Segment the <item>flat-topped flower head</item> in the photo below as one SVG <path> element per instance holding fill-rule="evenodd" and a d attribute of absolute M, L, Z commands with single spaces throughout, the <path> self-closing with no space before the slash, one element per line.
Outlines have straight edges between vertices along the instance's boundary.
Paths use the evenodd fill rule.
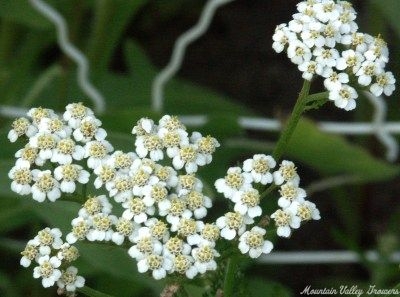
<path fill-rule="evenodd" d="M 125 153 L 121 151 L 115 151 L 111 156 L 111 163 L 115 169 L 120 171 L 124 173 L 128 173 L 130 168 L 132 165 L 134 160 L 138 158 L 136 154 L 132 152 Z"/>
<path fill-rule="evenodd" d="M 33 180 L 36 182 L 32 186 L 32 198 L 39 202 L 43 202 L 47 198 L 52 202 L 56 201 L 61 195 L 60 186 L 58 182 L 52 175 L 50 170 L 41 171 L 36 169 L 32 170 Z"/>
<path fill-rule="evenodd" d="M 392 73 L 393 72 L 386 72 L 380 74 L 376 76 L 375 81 L 370 87 L 370 92 L 376 96 L 381 96 L 383 92 L 386 96 L 391 96 L 395 89 L 395 83 L 396 81 Z"/>
<path fill-rule="evenodd" d="M 86 144 L 84 148 L 85 148 L 85 154 L 84 156 L 89 159 L 87 159 L 87 166 L 92 169 L 94 169 L 102 164 L 102 162 L 106 161 L 109 157 L 109 153 L 113 152 L 113 148 L 112 146 L 108 141 L 104 140 L 100 141 L 91 141 L 87 143 Z"/>
<path fill-rule="evenodd" d="M 44 160 L 51 159 L 53 155 L 53 150 L 57 145 L 58 140 L 59 142 L 59 137 L 53 134 L 43 132 L 39 132 L 34 136 L 29 139 L 29 144 L 33 147 L 37 148 L 39 151 L 39 157 Z"/>
<path fill-rule="evenodd" d="M 15 157 L 17 158 L 16 165 L 16 166 L 23 167 L 29 167 L 34 164 L 38 166 L 43 166 L 45 160 L 41 159 L 39 156 L 39 151 L 37 148 L 27 144 L 25 147 L 19 150 L 15 153 Z"/>
<path fill-rule="evenodd" d="M 221 229 L 221 234 L 220 232 L 221 237 L 222 237 L 228 240 L 231 240 L 237 236 L 235 235 L 242 235 L 246 228 L 246 224 L 252 223 L 254 221 L 248 219 L 244 216 L 242 215 L 238 212 L 228 212 L 223 216 L 217 219 L 216 221 L 216 225 Z"/>
<path fill-rule="evenodd" d="M 145 222 L 145 224 L 149 229 L 151 236 L 155 238 L 164 242 L 169 239 L 169 230 L 168 225 L 164 222 L 155 218 L 151 218 Z"/>
<path fill-rule="evenodd" d="M 207 271 L 212 270 L 210 271 L 215 270 L 217 269 L 217 265 L 215 260 L 215 257 L 219 257 L 219 254 L 211 245 L 203 244 L 198 247 L 193 249 L 192 251 L 192 255 L 195 260 L 194 266 L 195 266 L 200 274 L 204 274 Z"/>
<path fill-rule="evenodd" d="M 204 166 L 206 163 L 206 157 L 198 152 L 198 147 L 195 145 L 190 144 L 188 145 L 183 146 L 179 149 L 179 153 L 173 159 L 172 163 L 175 169 L 178 170 L 184 168 L 185 170 L 188 174 L 197 172 L 198 168 L 198 166 Z"/>
<path fill-rule="evenodd" d="M 154 206 L 147 206 L 144 202 L 142 198 L 135 196 L 133 196 L 122 203 L 122 205 L 125 209 L 125 210 L 122 215 L 122 217 L 128 220 L 134 220 L 134 222 L 138 224 L 143 223 L 147 221 L 149 215 L 153 215 L 155 213 L 155 209 Z"/>
<path fill-rule="evenodd" d="M 278 201 L 278 205 L 282 208 L 286 208 L 290 206 L 293 202 L 297 201 L 298 202 L 303 202 L 305 197 L 306 197 L 306 192 L 295 183 L 291 182 L 287 182 L 280 187 L 279 193 L 281 196 Z"/>
<path fill-rule="evenodd" d="M 280 185 L 284 183 L 284 182 L 288 182 L 299 183 L 300 179 L 297 173 L 297 169 L 294 163 L 290 161 L 284 160 L 283 160 L 280 165 L 279 169 L 273 173 L 274 181 L 276 185 Z"/>
<path fill-rule="evenodd" d="M 129 238 L 129 240 L 133 240 L 133 236 L 136 229 L 137 228 L 134 223 L 130 220 L 126 219 L 122 217 L 122 218 L 117 219 L 119 220 L 115 223 L 115 231 L 112 235 L 111 239 L 115 244 L 120 245 L 123 243 L 125 238 Z"/>
<path fill-rule="evenodd" d="M 277 227 L 277 235 L 283 237 L 289 237 L 291 234 L 291 230 L 299 228 L 300 226 L 301 218 L 294 214 L 289 210 L 283 210 L 279 209 L 271 215 L 271 218 L 273 218 Z"/>
<path fill-rule="evenodd" d="M 154 127 L 154 121 L 150 119 L 146 118 L 141 118 L 133 128 L 131 133 L 137 136 L 142 136 L 151 133 Z"/>
<path fill-rule="evenodd" d="M 258 191 L 258 190 L 252 188 L 246 189 L 248 190 L 238 192 L 234 195 L 233 200 L 235 203 L 234 210 L 242 215 L 247 215 L 251 218 L 254 218 L 262 215 L 262 210 L 260 206 L 259 207 L 260 199 L 260 195 Z"/>
<path fill-rule="evenodd" d="M 76 182 L 83 184 L 88 183 L 90 175 L 88 171 L 84 170 L 82 166 L 75 164 L 66 164 L 57 167 L 54 171 L 54 175 L 57 180 L 61 181 L 60 186 L 61 191 L 67 193 L 71 193 L 75 192 L 76 186 Z"/>
<path fill-rule="evenodd" d="M 111 165 L 107 162 L 99 166 L 94 169 L 94 172 L 97 176 L 94 182 L 94 185 L 96 189 L 98 189 L 104 185 L 109 192 L 115 185 L 115 181 L 116 173 L 117 171 L 115 167 Z"/>
<path fill-rule="evenodd" d="M 296 201 L 292 203 L 292 204 L 289 208 L 290 211 L 301 219 L 301 221 L 317 220 L 321 219 L 319 210 L 317 209 L 315 204 L 309 201 L 305 201 L 301 202 L 300 201 Z"/>
<path fill-rule="evenodd" d="M 157 204 L 157 206 L 160 211 L 164 211 L 168 209 L 170 206 L 170 202 L 168 198 L 168 189 L 167 189 L 165 184 L 161 182 L 160 182 L 153 185 L 149 185 L 144 187 L 143 192 L 144 197 L 143 200 L 146 206 L 151 206 L 155 204 Z"/>
<path fill-rule="evenodd" d="M 334 102 L 335 106 L 347 110 L 351 110 L 355 108 L 356 106 L 356 100 L 358 97 L 358 95 L 355 89 L 348 85 L 343 84 L 340 89 L 334 90 L 329 94 L 329 100 L 335 101 Z"/>
<path fill-rule="evenodd" d="M 54 112 L 53 110 L 40 107 L 36 108 L 31 108 L 28 112 L 27 114 L 32 120 L 35 125 L 39 125 L 39 124 L 43 118 L 51 118 L 55 116 Z"/>
<path fill-rule="evenodd" d="M 79 126 L 74 130 L 73 135 L 76 141 L 86 143 L 93 140 L 103 140 L 105 139 L 107 135 L 106 131 L 102 128 L 100 128 L 101 124 L 102 124 L 101 121 L 95 118 L 89 116 L 84 118 L 80 121 Z"/>
<path fill-rule="evenodd" d="M 60 289 L 64 289 L 68 292 L 75 292 L 77 287 L 78 288 L 82 288 L 83 287 L 85 283 L 85 279 L 81 276 L 77 275 L 78 271 L 77 267 L 71 266 L 64 270 L 62 272 L 61 277 L 57 280 L 57 285 Z"/>
<path fill-rule="evenodd" d="M 40 132 L 53 134 L 61 138 L 65 138 L 70 136 L 72 131 L 70 127 L 63 122 L 60 118 L 57 116 L 50 118 L 42 118 L 38 126 Z"/>
<path fill-rule="evenodd" d="M 14 142 L 20 137 L 24 135 L 29 138 L 30 137 L 34 136 L 37 132 L 37 128 L 33 125 L 31 123 L 28 119 L 22 117 L 13 121 L 12 125 L 12 129 L 10 130 L 8 134 L 8 138 L 10 142 Z"/>
<path fill-rule="evenodd" d="M 157 164 L 154 170 L 154 176 L 156 176 L 157 177 L 159 181 L 163 182 L 169 187 L 176 187 L 178 183 L 178 180 L 177 173 L 172 167 L 168 166 L 164 166 Z"/>
<path fill-rule="evenodd" d="M 136 150 L 137 155 L 141 158 L 143 158 L 149 155 L 150 159 L 156 162 L 157 161 L 162 160 L 164 157 L 162 149 L 163 148 L 163 144 L 161 139 L 158 135 L 154 134 L 147 134 L 142 136 L 138 136 L 135 142 Z"/>
<path fill-rule="evenodd" d="M 139 261 L 140 260 L 153 253 L 157 254 L 161 254 L 163 249 L 163 245 L 161 243 L 158 238 L 152 236 L 152 232 L 151 228 L 145 227 L 141 227 L 137 232 L 132 238 L 131 241 L 135 244 L 128 250 L 128 254 L 133 258 Z"/>
<path fill-rule="evenodd" d="M 90 222 L 85 219 L 81 217 L 74 218 L 71 223 L 72 227 L 72 228 L 71 232 L 67 234 L 66 239 L 66 241 L 70 244 L 72 244 L 79 240 L 84 240 L 89 231 L 91 225 Z"/>
<path fill-rule="evenodd" d="M 70 138 L 62 138 L 64 139 L 60 139 L 53 150 L 52 156 L 51 158 L 51 162 L 55 162 L 60 164 L 63 165 L 67 164 L 72 163 L 73 159 L 78 161 L 82 160 L 85 154 L 85 150 L 82 146 L 78 145 Z"/>
<path fill-rule="evenodd" d="M 316 74 L 326 78 L 324 85 L 332 98 L 332 93 L 341 88 L 339 81 L 343 84 L 350 83 L 353 89 L 368 87 L 373 94 L 382 94 L 381 88 L 370 86 L 375 82 L 386 72 L 384 68 L 389 60 L 389 51 L 386 43 L 380 36 L 374 37 L 365 33 L 358 32 L 358 26 L 356 22 L 356 13 L 350 3 L 346 1 L 323 0 L 325 1 L 302 1 L 297 6 L 298 13 L 293 14 L 293 19 L 286 24 L 282 24 L 277 27 L 273 36 L 273 49 L 278 53 L 286 51 L 288 57 L 293 63 L 298 65 L 304 79 L 311 80 Z M 344 103 L 340 104 L 335 103 L 337 107 L 349 110 L 355 108 L 355 100 L 344 107 Z M 392 94 L 394 89 L 394 80 L 390 81 L 385 95 Z M 351 77 L 346 77 L 339 71 L 345 71 Z M 355 77 L 358 81 L 358 86 L 354 85 Z M 388 84 L 381 82 L 381 87 Z M 331 72 L 332 76 L 326 72 Z"/>
<path fill-rule="evenodd" d="M 114 232 L 112 228 L 113 225 L 117 223 L 117 219 L 116 216 L 102 213 L 100 213 L 91 217 L 90 219 L 92 226 L 92 227 L 88 232 L 85 237 L 90 241 L 110 241 Z"/>
<path fill-rule="evenodd" d="M 79 216 L 85 219 L 100 213 L 108 214 L 111 213 L 112 207 L 112 206 L 105 195 L 102 195 L 98 196 L 88 196 L 87 199 L 83 205 L 83 206 L 79 211 Z"/>
<path fill-rule="evenodd" d="M 201 181 L 197 178 L 196 178 L 194 174 L 187 174 L 185 175 L 179 175 L 178 178 L 178 184 L 176 188 L 176 189 L 178 196 L 185 195 L 194 190 L 195 191 L 201 192 L 203 188 L 203 185 Z"/>
<path fill-rule="evenodd" d="M 205 243 L 213 247 L 215 246 L 215 242 L 220 238 L 220 229 L 217 225 L 208 223 L 206 224 L 204 224 L 200 232 L 201 236 L 201 239 L 200 244 L 203 243 Z"/>
<path fill-rule="evenodd" d="M 191 253 L 191 247 L 180 238 L 176 236 L 168 239 L 168 240 L 164 245 L 164 247 L 163 254 L 170 257 L 172 256 L 176 256 L 182 254 L 186 255 Z"/>
<path fill-rule="evenodd" d="M 244 254 L 249 253 L 250 258 L 259 258 L 262 253 L 266 254 L 270 253 L 273 248 L 273 244 L 269 241 L 264 239 L 265 233 L 266 235 L 266 230 L 261 228 L 255 225 L 250 231 L 247 231 L 242 234 L 239 239 L 239 248 L 243 255 Z"/>
<path fill-rule="evenodd" d="M 54 285 L 55 282 L 58 281 L 61 276 L 61 271 L 57 268 L 61 266 L 61 261 L 56 257 L 55 256 L 50 258 L 48 255 L 46 255 L 39 258 L 38 261 L 39 266 L 38 266 L 34 268 L 33 277 L 36 278 L 42 278 L 42 285 L 46 288 Z"/>
<path fill-rule="evenodd" d="M 225 198 L 232 199 L 235 193 L 246 188 L 246 187 L 250 187 L 250 184 L 252 180 L 251 174 L 247 173 L 243 173 L 242 168 L 238 167 L 232 167 L 227 170 L 227 175 L 223 178 L 218 179 L 215 183 L 215 186 L 218 192 L 224 194 Z"/>
<path fill-rule="evenodd" d="M 270 170 L 276 166 L 276 162 L 272 156 L 268 156 L 263 154 L 255 154 L 252 159 L 248 159 L 243 162 L 243 171 L 250 173 L 254 182 L 259 183 L 265 185 L 272 182 L 273 178 Z"/>
<path fill-rule="evenodd" d="M 55 228 L 51 229 L 47 227 L 48 228 L 42 229 L 44 230 L 39 231 L 37 237 L 36 235 L 32 241 L 31 239 L 31 243 L 39 247 L 39 251 L 41 255 L 50 255 L 51 251 L 51 249 L 60 249 L 63 243 L 62 239 L 61 238 L 62 234 L 60 230 L 61 229 Z"/>
<path fill-rule="evenodd" d="M 172 258 L 173 264 L 172 271 L 170 272 L 176 272 L 180 274 L 185 274 L 187 278 L 192 279 L 198 274 L 198 270 L 197 269 L 194 265 L 194 258 L 188 255 L 184 255 L 181 254 L 177 255 Z"/>
<path fill-rule="evenodd" d="M 24 267 L 28 267 L 31 265 L 32 261 L 36 259 L 40 254 L 39 253 L 39 246 L 38 246 L 34 244 L 31 241 L 26 244 L 24 251 L 21 252 L 22 257 L 20 260 L 20 264 Z"/>
<path fill-rule="evenodd" d="M 205 217 L 207 214 L 207 208 L 211 208 L 212 207 L 212 203 L 211 199 L 207 196 L 200 192 L 194 191 L 192 191 L 183 197 L 186 201 L 187 207 L 193 214 L 196 219 L 200 219 Z"/>
<path fill-rule="evenodd" d="M 172 261 L 168 258 L 155 254 L 150 254 L 143 259 L 139 261 L 138 262 L 137 267 L 138 265 L 138 270 L 140 273 L 144 273 L 150 270 L 152 273 L 153 278 L 157 280 L 164 278 L 165 278 L 166 274 L 166 272 L 171 270 L 172 268 Z"/>
<path fill-rule="evenodd" d="M 187 208 L 187 206 L 186 201 L 177 197 L 176 194 L 173 194 L 169 196 L 170 203 L 166 210 L 160 210 L 159 213 L 160 216 L 166 216 L 167 223 L 168 222 L 172 224 L 177 224 L 179 221 L 181 217 L 191 218 L 192 214 Z"/>
<path fill-rule="evenodd" d="M 184 237 L 190 245 L 195 245 L 199 243 L 200 241 L 200 237 L 198 233 L 202 228 L 204 224 L 202 221 L 195 221 L 194 219 L 188 218 L 181 218 L 177 226 L 171 226 L 171 231 L 177 231 L 178 235 Z"/>
<path fill-rule="evenodd" d="M 11 169 L 8 174 L 9 177 L 12 181 L 11 186 L 11 190 L 20 195 L 29 195 L 31 192 L 31 185 L 33 178 L 33 176 L 31 170 L 24 164 L 26 166 L 19 166 L 17 165 L 12 168 Z"/>
<path fill-rule="evenodd" d="M 75 246 L 71 245 L 68 243 L 63 243 L 60 248 L 60 250 L 57 254 L 57 257 L 61 260 L 69 263 L 74 261 L 78 259 L 80 255 L 78 250 Z"/>
<path fill-rule="evenodd" d="M 78 128 L 80 124 L 83 119 L 89 116 L 93 116 L 93 112 L 90 108 L 86 107 L 80 102 L 78 103 L 73 103 L 69 104 L 66 106 L 66 110 L 63 115 L 63 118 L 68 124 L 71 128 L 76 129 Z"/>
<path fill-rule="evenodd" d="M 182 123 L 177 116 L 164 115 L 159 121 L 159 124 L 160 128 L 163 128 L 169 131 L 182 130 L 186 130 L 186 128 Z"/>
<path fill-rule="evenodd" d="M 206 137 L 202 136 L 199 132 L 193 132 L 191 138 L 192 143 L 194 143 L 197 147 L 199 153 L 204 156 L 205 160 L 206 160 L 206 164 L 208 164 L 212 162 L 212 155 L 220 145 L 220 143 L 213 137 L 209 135 L 205 136 Z"/>

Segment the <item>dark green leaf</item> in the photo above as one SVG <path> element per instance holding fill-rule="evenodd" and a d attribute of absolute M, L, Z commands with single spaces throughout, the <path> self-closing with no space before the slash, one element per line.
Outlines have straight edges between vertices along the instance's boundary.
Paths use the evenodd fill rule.
<path fill-rule="evenodd" d="M 301 161 L 322 173 L 326 175 L 349 174 L 356 176 L 362 181 L 378 181 L 390 179 L 399 174 L 399 167 L 378 159 L 372 156 L 363 148 L 349 142 L 340 136 L 332 135 L 322 132 L 317 128 L 315 124 L 307 120 L 302 120 L 296 129 L 287 149 L 287 155 L 294 159 Z"/>

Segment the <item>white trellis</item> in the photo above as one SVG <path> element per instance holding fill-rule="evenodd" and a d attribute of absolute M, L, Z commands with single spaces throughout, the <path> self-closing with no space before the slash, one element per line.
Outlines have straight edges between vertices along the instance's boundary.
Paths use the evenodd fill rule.
<path fill-rule="evenodd" d="M 400 134 L 400 122 L 386 122 L 386 105 L 384 99 L 365 93 L 374 108 L 374 115 L 371 123 L 318 122 L 318 126 L 322 130 L 332 133 L 352 135 L 370 134 L 375 135 L 386 148 L 386 158 L 391 161 L 396 160 L 398 153 L 398 145 L 392 134 Z M 234 0 L 209 0 L 204 7 L 199 20 L 195 26 L 179 37 L 175 44 L 170 62 L 155 78 L 152 88 L 152 105 L 155 111 L 162 111 L 164 100 L 163 91 L 166 84 L 176 73 L 182 64 L 185 52 L 189 44 L 204 34 L 208 28 L 217 9 L 221 6 Z M 97 111 L 103 111 L 105 107 L 105 101 L 101 94 L 88 80 L 89 65 L 85 56 L 69 41 L 67 26 L 61 15 L 53 8 L 41 0 L 29 0 L 32 6 L 53 23 L 57 29 L 58 43 L 63 52 L 78 64 L 78 71 L 77 76 L 79 85 L 92 101 Z M 357 263 L 361 260 L 357 253 L 350 251 L 296 251 L 294 252 L 275 252 L 259 259 L 260 263 L 275 264 L 294 264 Z M 275 119 L 244 117 L 238 117 L 238 124 L 244 128 L 250 130 L 277 131 L 281 129 L 281 123 Z M 13 106 L 2 106 L 0 108 L 0 115 L 8 117 L 24 116 L 28 109 Z M 200 126 L 206 124 L 208 120 L 207 115 L 190 116 L 180 115 L 181 121 L 190 126 Z M 364 256 L 368 261 L 379 261 L 379 254 L 375 251 L 367 251 Z M 393 262 L 400 262 L 400 251 L 391 255 L 389 260 Z"/>

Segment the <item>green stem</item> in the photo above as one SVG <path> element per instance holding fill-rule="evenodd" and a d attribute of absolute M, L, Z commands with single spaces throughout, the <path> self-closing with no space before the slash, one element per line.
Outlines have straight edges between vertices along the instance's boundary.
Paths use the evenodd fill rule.
<path fill-rule="evenodd" d="M 301 90 L 291 115 L 286 124 L 276 145 L 275 149 L 273 153 L 273 157 L 277 160 L 281 158 L 285 151 L 287 147 L 288 143 L 294 132 L 297 125 L 306 106 L 307 102 L 307 98 L 309 94 L 311 83 L 310 81 L 304 80 L 304 82 Z"/>
<path fill-rule="evenodd" d="M 306 98 L 306 102 L 308 103 L 316 101 L 327 100 L 325 99 L 329 98 L 329 92 L 319 92 L 321 93 L 317 93 L 309 95 Z"/>
<path fill-rule="evenodd" d="M 262 199 L 267 196 L 267 195 L 278 187 L 278 186 L 273 183 L 260 194 L 260 199 Z"/>
<path fill-rule="evenodd" d="M 76 290 L 78 291 L 86 295 L 86 296 L 93 297 L 114 297 L 114 296 L 103 293 L 93 289 L 87 286 L 83 286 L 85 287 L 79 288 Z"/>
<path fill-rule="evenodd" d="M 224 297 L 232 297 L 233 295 L 234 289 L 235 275 L 237 268 L 237 259 L 233 254 L 230 259 L 228 259 L 226 268 L 224 284 L 223 293 L 224 291 Z"/>
<path fill-rule="evenodd" d="M 107 36 L 110 24 L 115 9 L 115 5 L 114 1 L 106 0 L 98 0 L 95 9 L 95 16 L 94 23 L 91 35 L 88 46 L 88 56 L 90 65 L 97 70 L 99 70 L 100 66 L 107 66 L 105 65 L 99 65 L 98 61 L 102 61 L 102 56 L 104 53 L 105 43 L 107 40 Z M 91 72 L 96 73 L 96 71 Z"/>

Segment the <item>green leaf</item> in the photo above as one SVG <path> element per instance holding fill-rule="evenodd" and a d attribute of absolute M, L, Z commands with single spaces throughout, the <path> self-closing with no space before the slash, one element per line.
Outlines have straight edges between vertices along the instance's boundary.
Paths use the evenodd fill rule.
<path fill-rule="evenodd" d="M 0 211 L 0 233 L 4 233 L 11 230 L 15 229 L 28 223 L 33 221 L 35 217 L 31 209 L 18 203 L 15 207 L 2 208 Z M 17 197 L 13 199 L 18 199 Z M 4 199 L 6 198 L 1 198 Z"/>
<path fill-rule="evenodd" d="M 80 206 L 78 203 L 67 201 L 46 202 L 42 203 L 38 203 L 32 199 L 25 202 L 36 214 L 39 217 L 44 221 L 50 226 L 56 227 L 61 229 L 65 233 L 71 231 L 71 221 L 78 216 L 78 213 Z"/>
<path fill-rule="evenodd" d="M 325 175 L 349 174 L 358 178 L 363 182 L 388 180 L 399 174 L 399 167 L 373 157 L 363 148 L 357 145 L 352 144 L 340 136 L 327 134 L 319 130 L 314 123 L 308 120 L 302 120 L 296 129 L 287 149 L 287 155 L 292 158 L 303 162 Z"/>
<path fill-rule="evenodd" d="M 86 286 L 85 286 L 81 288 L 76 289 L 80 292 L 86 295 L 86 296 L 93 297 L 114 297 L 111 295 L 109 295 L 98 291 Z"/>
<path fill-rule="evenodd" d="M 138 273 L 136 266 L 137 262 L 129 256 L 126 249 L 113 245 L 95 243 L 79 242 L 77 246 L 80 252 L 81 258 L 86 262 L 91 265 L 93 269 L 110 275 L 122 281 L 128 281 L 135 285 L 146 286 L 154 292 L 158 293 L 161 291 L 163 283 L 155 281 L 152 277 L 147 277 L 143 274 Z"/>

